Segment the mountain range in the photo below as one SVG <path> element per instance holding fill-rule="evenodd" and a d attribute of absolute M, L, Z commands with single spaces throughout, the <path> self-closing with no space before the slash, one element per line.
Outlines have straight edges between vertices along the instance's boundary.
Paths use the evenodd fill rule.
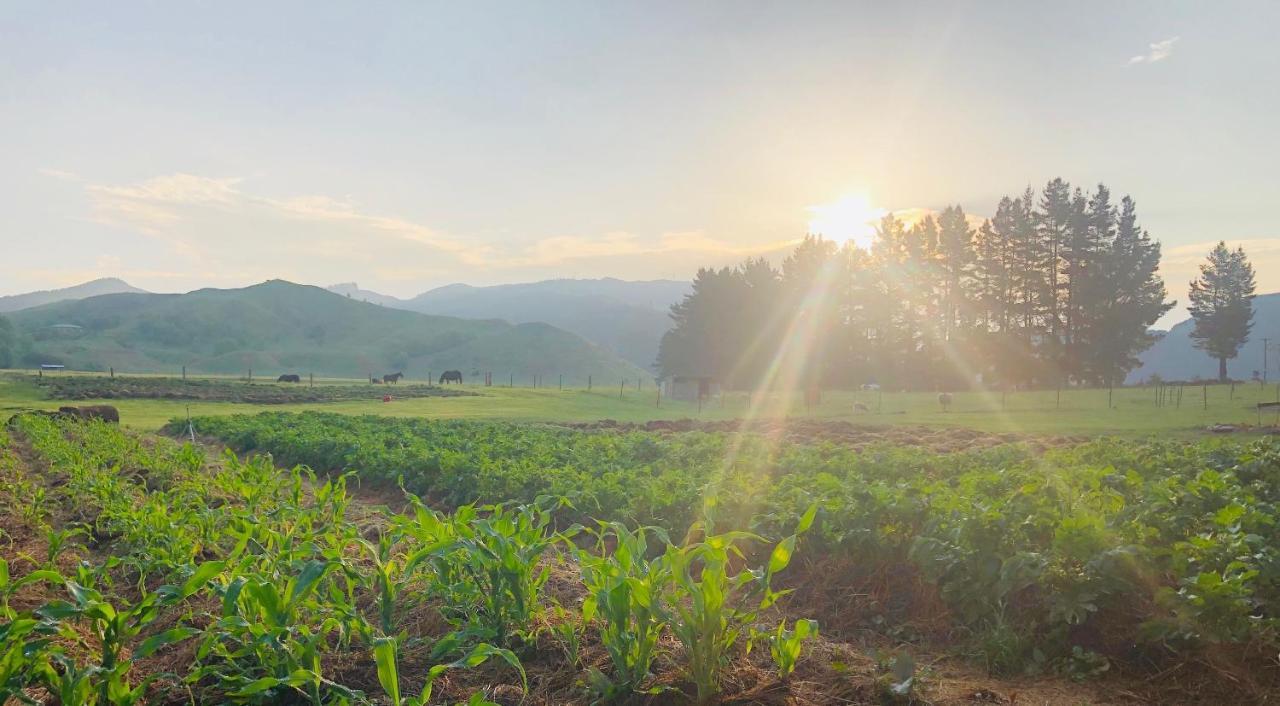
<path fill-rule="evenodd" d="M 1140 356 L 1141 365 L 1130 373 L 1125 382 L 1129 384 L 1148 381 L 1154 374 L 1165 380 L 1218 379 L 1218 362 L 1206 353 L 1194 347 L 1190 334 L 1194 328 L 1194 321 L 1187 319 L 1174 326 Z M 1270 339 L 1271 350 L 1267 358 L 1270 380 L 1280 380 L 1280 351 L 1275 347 L 1280 341 L 1280 292 L 1255 296 L 1253 326 L 1250 338 L 1240 350 L 1237 357 L 1228 361 L 1228 372 L 1231 378 L 1238 380 L 1250 380 L 1255 371 L 1262 372 L 1264 338 Z"/>
<path fill-rule="evenodd" d="M 334 285 L 330 290 L 358 300 L 421 313 L 480 319 L 500 319 L 514 323 L 542 322 L 569 331 L 606 348 L 641 368 L 650 369 L 656 359 L 659 342 L 670 325 L 669 308 L 691 290 L 690 283 L 671 280 L 633 281 L 605 279 L 563 279 L 529 283 L 478 287 L 462 284 L 449 285 L 430 290 L 410 299 L 400 299 L 360 288 L 353 283 Z"/>
<path fill-rule="evenodd" d="M 92 366 L 136 367 L 155 355 L 152 364 L 168 366 L 195 353 L 210 372 L 240 372 L 251 359 L 262 369 L 306 361 L 324 362 L 323 370 L 339 374 L 367 374 L 359 368 L 408 367 L 408 347 L 392 350 L 408 337 L 425 344 L 421 328 L 435 331 L 429 355 L 417 356 L 417 363 L 443 369 L 448 336 L 475 337 L 449 354 L 464 368 L 466 356 L 496 373 L 537 369 L 542 375 L 557 367 L 599 368 L 604 379 L 651 369 L 663 333 L 669 328 L 668 308 L 690 291 L 689 283 L 670 280 L 631 282 L 616 279 L 560 280 L 482 287 L 457 284 L 439 287 L 407 300 L 360 288 L 354 283 L 335 284 L 325 290 L 277 281 L 239 290 L 201 290 L 185 295 L 148 294 L 116 278 L 105 278 L 64 289 L 0 297 L 0 312 L 5 312 L 25 330 L 93 318 L 118 306 L 135 320 L 102 332 L 103 339 L 87 349 L 81 338 L 54 339 L 45 330 L 33 351 Z M 180 296 L 208 302 L 195 307 L 229 306 L 238 296 L 255 301 L 274 289 L 338 295 L 316 299 L 308 312 L 310 328 L 327 320 L 340 321 L 353 310 L 338 304 L 359 305 L 368 317 L 378 309 L 428 315 L 422 319 L 393 319 L 412 333 L 397 337 L 388 333 L 364 348 L 377 348 L 374 355 L 361 354 L 363 363 L 340 364 L 312 346 L 274 357 L 270 351 L 248 345 L 266 340 L 268 330 L 238 332 L 225 317 L 213 317 L 220 342 L 210 343 L 210 331 L 195 331 L 189 347 L 130 348 L 136 334 L 125 331 L 132 325 L 143 332 L 160 325 L 141 319 L 161 315 L 173 320 L 188 316 L 183 304 L 172 313 L 153 303 Z M 1194 324 L 1188 319 L 1177 324 L 1140 356 L 1140 365 L 1125 380 L 1130 384 L 1146 381 L 1154 374 L 1168 380 L 1216 377 L 1216 361 L 1195 347 L 1189 336 Z M 1280 344 L 1280 293 L 1256 296 L 1253 335 L 1227 367 L 1232 378 L 1246 380 L 1263 367 L 1263 338 Z M 510 348 L 537 338 L 570 357 L 573 366 L 556 366 L 543 349 L 523 356 Z M 1280 349 L 1273 349 L 1268 357 L 1270 379 L 1280 379 Z M 334 316 L 326 314 L 327 307 L 338 307 Z M 85 301 L 83 307 L 68 306 L 74 301 Z M 281 340 L 298 337 L 283 331 Z M 46 306 L 60 301 L 64 308 Z M 253 312 L 264 303 L 250 305 Z"/>
<path fill-rule="evenodd" d="M 253 369 L 262 375 L 294 372 L 353 377 L 402 371 L 413 381 L 450 369 L 460 369 L 470 380 L 491 371 L 497 383 L 512 375 L 528 384 L 535 373 L 554 380 L 563 373 L 567 384 L 583 384 L 589 374 L 600 381 L 644 376 L 644 371 L 578 336 L 543 323 L 513 324 L 497 320 L 474 320 L 422 314 L 353 300 L 318 287 L 275 280 L 242 289 L 203 289 L 184 294 L 118 293 L 48 304 L 7 314 L 29 345 L 22 363 L 58 362 L 78 369 L 151 371 L 187 369 L 194 372 L 235 373 Z"/>
<path fill-rule="evenodd" d="M 0 297 L 0 312 L 11 312 L 51 303 L 68 300 L 77 300 L 106 294 L 129 293 L 143 293 L 144 290 L 136 288 L 117 278 L 101 278 L 63 289 L 37 291 L 28 293 Z"/>

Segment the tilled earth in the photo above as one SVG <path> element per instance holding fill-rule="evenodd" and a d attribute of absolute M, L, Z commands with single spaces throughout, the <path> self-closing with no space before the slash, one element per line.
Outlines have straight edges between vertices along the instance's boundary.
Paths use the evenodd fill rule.
<path fill-rule="evenodd" d="M 1076 444 L 1085 441 L 1085 437 L 1063 436 L 1037 436 L 1013 433 L 993 433 L 964 428 L 913 426 L 875 426 L 836 420 L 796 419 L 787 420 L 779 419 L 704 421 L 689 419 L 659 420 L 641 423 L 626 423 L 609 420 L 568 425 L 574 428 L 588 430 L 644 431 L 676 433 L 697 431 L 726 433 L 747 432 L 795 443 L 815 443 L 826 442 L 858 448 L 882 444 L 917 446 L 940 452 L 950 452 L 986 448 L 1014 443 L 1026 443 L 1038 449 Z"/>

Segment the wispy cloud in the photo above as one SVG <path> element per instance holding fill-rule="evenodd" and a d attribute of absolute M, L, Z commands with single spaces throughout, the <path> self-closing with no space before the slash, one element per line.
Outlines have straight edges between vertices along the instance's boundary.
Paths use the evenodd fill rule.
<path fill-rule="evenodd" d="M 1199 276 L 1199 266 L 1205 261 L 1208 254 L 1218 241 L 1213 240 L 1163 248 L 1160 272 L 1171 297 L 1179 301 L 1178 319 L 1185 318 L 1185 307 L 1189 282 Z M 1255 269 L 1258 293 L 1268 293 L 1280 291 L 1280 238 L 1229 239 L 1225 240 L 1229 248 L 1243 247 Z"/>
<path fill-rule="evenodd" d="M 65 170 L 46 167 L 37 169 L 37 173 L 43 176 L 67 181 L 78 182 L 82 180 L 78 174 Z"/>
<path fill-rule="evenodd" d="M 280 196 L 255 193 L 251 179 L 174 173 L 131 183 L 85 183 L 90 221 L 146 236 L 163 248 L 151 254 L 180 271 L 179 262 L 192 272 L 214 269 L 250 278 L 286 277 L 297 271 L 307 280 L 448 280 L 507 281 L 524 278 L 615 273 L 621 276 L 684 276 L 700 266 L 730 264 L 752 255 L 774 253 L 790 246 L 790 241 L 749 244 L 721 240 L 697 229 L 649 235 L 622 230 L 593 234 L 565 234 L 539 238 L 485 237 L 453 234 L 407 218 L 371 212 L 352 201 L 319 194 Z"/>
<path fill-rule="evenodd" d="M 1172 55 L 1175 45 L 1181 37 L 1175 36 L 1160 41 L 1149 44 L 1149 49 L 1147 53 L 1138 55 L 1131 57 L 1128 63 L 1131 65 L 1147 63 L 1147 64 L 1162 61 Z"/>

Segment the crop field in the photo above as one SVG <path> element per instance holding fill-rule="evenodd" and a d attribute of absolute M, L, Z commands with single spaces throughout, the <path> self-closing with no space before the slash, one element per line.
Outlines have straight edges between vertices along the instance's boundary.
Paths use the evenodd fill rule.
<path fill-rule="evenodd" d="M 476 394 L 446 398 L 436 392 L 442 388 L 409 381 L 390 387 L 355 380 L 317 379 L 315 389 L 260 380 L 250 384 L 233 377 L 200 378 L 222 391 L 215 399 L 154 398 L 144 394 L 131 397 L 86 397 L 87 391 L 111 384 L 105 374 L 57 373 L 44 379 L 73 380 L 60 398 L 54 386 L 41 387 L 29 373 L 0 375 L 0 415 L 32 409 L 55 409 L 66 400 L 117 405 L 124 425 L 152 431 L 190 410 L 193 415 L 253 414 L 265 403 L 286 411 L 321 410 L 355 415 L 576 422 L 588 423 L 606 419 L 626 423 L 679 420 L 726 421 L 745 418 L 830 420 L 871 427 L 903 427 L 966 428 L 997 434 L 1072 436 L 1121 435 L 1140 438 L 1154 434 L 1198 437 L 1211 425 L 1232 424 L 1243 432 L 1269 431 L 1280 425 L 1280 415 L 1274 410 L 1259 413 L 1257 403 L 1280 401 L 1280 386 L 1254 384 L 1087 389 L 1041 390 L 999 393 L 973 391 L 955 392 L 950 412 L 941 410 L 935 393 L 882 391 L 828 391 L 815 406 L 779 393 L 751 395 L 732 391 L 703 404 L 658 398 L 652 381 L 626 381 L 586 388 L 480 386 L 471 384 L 450 388 Z M 116 375 L 117 385 L 173 385 L 175 378 Z M 426 396 L 401 392 L 418 385 Z"/>
<path fill-rule="evenodd" d="M 307 704 L 872 703 L 1261 703 L 1280 690 L 1280 542 L 1280 445 L 1268 439 L 1024 442 L 969 433 L 978 443 L 951 450 L 889 438 L 856 440 L 688 425 L 579 425 L 274 412 L 194 418 L 199 446 L 172 439 L 189 433 L 185 417 L 158 436 L 99 423 L 20 414 L 0 436 L 0 701 L 75 704 L 190 703 Z"/>

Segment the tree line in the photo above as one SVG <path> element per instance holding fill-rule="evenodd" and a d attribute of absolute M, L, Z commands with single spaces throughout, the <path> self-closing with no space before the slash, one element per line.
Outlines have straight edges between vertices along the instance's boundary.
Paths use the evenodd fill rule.
<path fill-rule="evenodd" d="M 708 376 L 737 389 L 757 387 L 789 370 L 787 384 L 846 386 L 871 383 L 909 389 L 944 389 L 978 383 L 992 387 L 1120 384 L 1155 337 L 1149 327 L 1174 306 L 1158 273 L 1162 248 L 1139 223 L 1135 201 L 1127 196 L 1117 202 L 1103 183 L 1088 192 L 1055 178 L 1039 190 L 1001 198 L 993 216 L 976 225 L 958 204 L 909 225 L 890 213 L 879 220 L 871 247 L 840 246 L 818 234 L 808 235 L 778 267 L 759 257 L 733 267 L 699 269 L 690 295 L 671 308 L 672 327 L 662 340 L 656 366 L 662 376 Z"/>

